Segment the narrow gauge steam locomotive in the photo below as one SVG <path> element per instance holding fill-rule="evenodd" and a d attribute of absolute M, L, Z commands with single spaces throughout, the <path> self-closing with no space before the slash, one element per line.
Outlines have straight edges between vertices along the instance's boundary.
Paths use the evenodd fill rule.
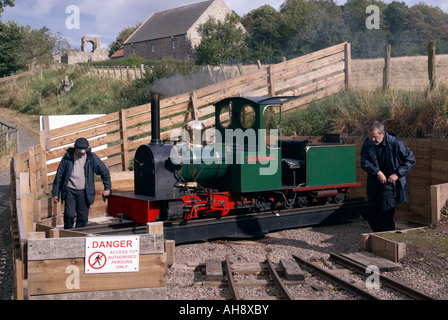
<path fill-rule="evenodd" d="M 261 212 L 278 208 L 290 209 L 294 207 L 306 207 L 314 201 L 321 204 L 342 203 L 349 188 L 362 185 L 356 181 L 355 146 L 349 145 L 337 135 L 324 135 L 322 143 L 314 144 L 306 140 L 280 140 L 282 97 L 256 98 L 233 97 L 222 100 L 215 104 L 215 116 L 214 143 L 206 143 L 204 136 L 204 125 L 198 121 L 188 122 L 184 132 L 184 139 L 173 143 L 164 143 L 160 140 L 159 113 L 159 94 L 151 94 L 151 122 L 152 138 L 149 144 L 140 146 L 136 152 L 134 162 L 134 193 L 114 193 L 109 196 L 108 215 L 118 217 L 125 217 L 142 224 L 159 220 L 188 220 L 203 217 L 220 217 L 232 213 Z"/>

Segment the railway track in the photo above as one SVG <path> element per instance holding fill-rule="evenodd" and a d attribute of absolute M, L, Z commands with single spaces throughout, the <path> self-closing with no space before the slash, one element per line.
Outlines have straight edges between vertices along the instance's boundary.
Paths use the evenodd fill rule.
<path fill-rule="evenodd" d="M 287 300 L 294 300 L 294 296 L 289 290 L 283 280 L 279 275 L 274 265 L 267 256 L 265 263 L 267 267 L 268 272 L 272 280 L 272 282 L 275 286 L 278 292 L 279 292 L 278 299 Z M 234 273 L 232 269 L 229 257 L 227 255 L 225 265 L 227 284 L 233 300 L 239 300 L 243 300 L 242 299 L 238 291 L 238 287 L 234 278 Z M 245 297 L 247 300 L 254 299 L 254 297 Z M 270 281 L 267 282 L 270 283 Z"/>
<path fill-rule="evenodd" d="M 383 275 L 377 274 L 380 285 L 381 284 L 412 299 L 419 300 L 435 300 L 434 298 L 423 293 L 408 286 L 403 283 Z M 337 254 L 331 253 L 329 257 L 337 263 L 358 273 L 364 276 L 369 276 L 370 274 L 366 272 L 366 268 L 360 264 L 354 261 Z"/>
<path fill-rule="evenodd" d="M 323 290 L 332 290 L 334 299 L 367 300 L 381 300 L 378 290 L 366 288 L 366 278 L 371 274 L 366 272 L 365 267 L 340 255 L 332 253 L 330 258 L 332 262 L 325 260 L 325 264 L 337 263 L 338 269 L 329 269 L 320 267 L 314 262 L 309 262 L 293 254 L 291 259 L 282 259 L 279 264 L 275 264 L 267 256 L 265 262 L 259 264 L 251 263 L 242 263 L 232 262 L 227 254 L 225 261 L 218 264 L 225 272 L 218 281 L 206 281 L 201 285 L 228 287 L 228 300 L 317 300 L 322 296 L 316 291 Z M 386 286 L 395 299 L 404 300 L 412 299 L 419 300 L 433 300 L 435 299 L 406 285 L 383 275 L 378 275 L 382 291 Z M 302 280 L 289 280 L 289 275 L 300 274 L 296 270 L 287 265 L 286 261 L 293 261 L 305 275 Z M 316 293 L 314 294 L 297 294 L 304 291 Z M 320 287 L 330 289 L 318 289 L 316 283 L 321 283 Z M 349 277 L 344 279 L 344 275 L 350 275 Z M 252 278 L 246 276 L 251 274 Z M 255 287 L 257 289 L 247 289 Z M 343 295 L 342 291 L 347 293 Z"/>
<path fill-rule="evenodd" d="M 293 255 L 293 257 L 297 263 L 317 276 L 330 282 L 336 286 L 351 293 L 356 297 L 369 300 L 380 300 L 376 294 L 375 296 L 375 289 L 364 289 L 357 285 L 336 275 L 330 271 L 308 262 L 297 256 Z M 374 276 L 377 276 L 376 280 L 378 280 L 378 289 L 384 285 L 399 295 L 404 295 L 407 299 L 424 300 L 435 300 L 435 299 L 398 281 L 378 273 Z M 350 270 L 363 277 L 368 277 L 372 275 L 372 272 L 368 272 L 364 266 L 357 262 L 337 254 L 331 253 L 330 258 L 338 264 Z"/>

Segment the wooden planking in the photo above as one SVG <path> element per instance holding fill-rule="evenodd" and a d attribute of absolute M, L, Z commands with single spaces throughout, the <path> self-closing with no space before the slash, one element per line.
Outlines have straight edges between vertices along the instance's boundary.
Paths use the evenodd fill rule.
<path fill-rule="evenodd" d="M 288 111 L 309 103 L 313 101 L 321 99 L 326 97 L 334 93 L 341 91 L 341 89 L 345 86 L 342 82 L 330 88 L 329 88 L 315 92 L 309 95 L 296 99 L 287 102 L 283 104 L 282 111 Z"/>
<path fill-rule="evenodd" d="M 381 237 L 382 233 L 378 233 L 374 234 L 373 233 L 369 234 L 361 234 L 361 249 L 372 253 L 383 258 L 387 259 L 396 263 L 403 260 L 406 255 L 406 244 L 398 242 Z"/>
<path fill-rule="evenodd" d="M 61 259 L 28 261 L 28 294 L 33 295 L 81 292 L 141 288 L 163 287 L 166 286 L 166 254 L 158 254 L 140 255 L 139 268 L 139 272 L 96 274 L 85 274 L 84 269 L 84 258 Z M 79 288 L 73 288 L 73 281 L 79 281 Z"/>
<path fill-rule="evenodd" d="M 344 82 L 345 78 L 345 74 L 339 74 L 337 75 L 331 76 L 321 80 L 316 81 L 308 85 L 300 87 L 292 87 L 294 88 L 287 90 L 289 91 L 282 92 L 282 95 L 288 96 L 287 95 L 299 96 L 330 87 Z"/>
<path fill-rule="evenodd" d="M 448 200 L 448 183 L 443 183 L 445 184 L 432 185 L 430 190 L 431 198 L 431 225 L 435 225 L 439 223 L 441 218 L 442 210 L 447 202 Z"/>
<path fill-rule="evenodd" d="M 120 140 L 120 132 L 114 132 L 116 133 L 111 133 L 104 136 L 89 140 L 90 147 L 95 147 L 114 143 L 115 142 Z M 59 148 L 54 148 L 49 151 L 46 152 L 46 156 L 47 160 L 52 160 L 61 157 L 65 154 L 68 147 L 57 147 Z M 76 139 L 75 140 L 71 140 L 72 145 Z M 119 126 L 116 126 L 116 127 L 118 131 Z"/>
<path fill-rule="evenodd" d="M 368 252 L 356 252 L 354 253 L 342 253 L 341 256 L 358 263 L 365 267 L 372 266 L 378 267 L 379 272 L 385 272 L 398 271 L 402 269 L 401 264 L 395 263 L 387 259 L 377 256 L 372 253 Z"/>
<path fill-rule="evenodd" d="M 222 264 L 221 260 L 217 259 L 209 259 L 205 261 L 206 277 L 205 281 L 222 281 L 223 279 L 223 271 Z"/>
<path fill-rule="evenodd" d="M 53 138 L 66 135 L 80 131 L 85 130 L 110 123 L 119 120 L 119 112 L 115 112 L 110 114 L 89 120 L 84 121 L 63 127 L 50 130 L 50 136 Z"/>
<path fill-rule="evenodd" d="M 323 78 L 327 78 L 332 76 L 336 73 L 343 75 L 345 80 L 345 76 L 343 73 L 344 68 L 344 64 L 342 60 L 341 62 L 324 68 L 301 75 L 288 79 L 287 81 L 276 86 L 276 90 L 284 90 L 293 87 L 299 87 L 306 86 L 313 82 Z"/>
<path fill-rule="evenodd" d="M 147 288 L 127 289 L 100 291 L 79 292 L 73 293 L 54 294 L 44 295 L 35 295 L 30 297 L 30 300 L 114 300 L 167 300 L 167 287 L 162 287 L 158 288 L 156 287 L 154 288 Z"/>
<path fill-rule="evenodd" d="M 298 264 L 295 261 L 291 259 L 281 258 L 280 260 L 280 264 L 283 269 L 287 279 L 289 280 L 300 281 L 305 281 L 305 274 Z"/>
<path fill-rule="evenodd" d="M 97 125 L 93 127 L 83 131 L 77 131 L 66 135 L 62 137 L 52 138 L 50 144 L 51 148 L 56 148 L 65 145 L 69 145 L 73 143 L 77 138 L 84 137 L 89 138 L 99 136 L 114 131 L 120 130 L 120 122 L 116 121 L 115 122 L 109 123 L 102 125 Z M 89 140 L 90 147 L 95 147 L 95 140 Z"/>
<path fill-rule="evenodd" d="M 278 68 L 290 68 L 298 64 L 302 64 L 310 62 L 316 60 L 321 59 L 327 56 L 332 55 L 344 50 L 346 43 L 342 43 L 337 45 L 317 51 L 288 61 L 279 64 L 273 69 L 277 72 Z"/>
<path fill-rule="evenodd" d="M 56 238 L 34 239 L 28 239 L 28 261 L 59 259 L 72 259 L 85 257 L 85 245 L 86 237 L 71 237 L 69 238 Z M 140 254 L 147 254 L 164 253 L 164 240 L 162 234 L 140 234 Z"/>
<path fill-rule="evenodd" d="M 273 72 L 275 81 L 280 83 L 285 82 L 289 79 L 294 78 L 298 76 L 302 76 L 313 72 L 318 71 L 333 65 L 344 61 L 344 53 L 339 54 L 335 55 L 319 60 L 310 63 L 298 65 L 292 69 L 286 70 L 278 68 L 275 68 Z"/>

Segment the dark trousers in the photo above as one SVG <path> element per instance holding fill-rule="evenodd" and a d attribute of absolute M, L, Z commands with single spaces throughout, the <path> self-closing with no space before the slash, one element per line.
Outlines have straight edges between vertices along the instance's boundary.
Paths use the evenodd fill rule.
<path fill-rule="evenodd" d="M 374 196 L 369 201 L 369 206 L 367 210 L 366 218 L 373 232 L 378 232 L 395 230 L 394 216 L 395 208 L 395 194 L 394 190 L 377 190 Z"/>
<path fill-rule="evenodd" d="M 69 229 L 73 228 L 76 217 L 76 228 L 83 227 L 87 225 L 89 212 L 89 207 L 86 195 L 84 190 L 78 190 L 67 188 L 67 193 L 65 201 L 64 218 L 64 229 Z"/>

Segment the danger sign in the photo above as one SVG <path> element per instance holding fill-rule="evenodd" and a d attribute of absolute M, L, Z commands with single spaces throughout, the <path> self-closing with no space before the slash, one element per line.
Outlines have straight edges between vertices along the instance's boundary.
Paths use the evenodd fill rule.
<path fill-rule="evenodd" d="M 85 273 L 102 273 L 125 272 L 139 272 L 139 236 L 118 236 L 116 237 L 90 237 L 86 238 L 85 257 Z"/>

